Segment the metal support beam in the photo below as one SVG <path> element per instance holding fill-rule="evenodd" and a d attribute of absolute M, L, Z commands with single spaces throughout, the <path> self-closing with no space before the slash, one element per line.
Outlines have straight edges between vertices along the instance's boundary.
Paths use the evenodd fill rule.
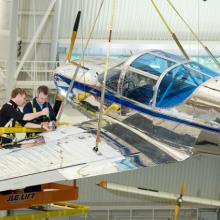
<path fill-rule="evenodd" d="M 220 220 L 220 211 L 218 209 L 217 216 L 217 220 Z"/>
<path fill-rule="evenodd" d="M 6 99 L 9 99 L 10 97 L 11 92 L 15 85 L 15 80 L 14 76 L 16 69 L 17 50 L 17 28 L 18 16 L 19 0 L 15 0 L 11 2 L 12 5 L 10 15 L 10 26 L 9 45 L 9 50 L 7 63 L 6 82 L 5 81 L 6 85 L 5 87 L 6 89 Z"/>
<path fill-rule="evenodd" d="M 20 71 L 23 66 L 24 63 L 27 59 L 36 41 L 36 40 L 40 34 L 53 8 L 56 2 L 56 0 L 52 0 L 39 26 L 30 43 L 26 51 L 25 52 L 24 56 L 23 56 L 17 69 L 16 70 L 15 74 L 15 78 L 16 80 Z"/>
<path fill-rule="evenodd" d="M 52 39 L 51 48 L 51 59 L 49 60 L 54 61 L 56 60 L 56 59 L 58 43 L 59 32 L 60 22 L 61 10 L 62 2 L 61 0 L 57 0 L 55 6 L 55 11 L 53 21 Z"/>

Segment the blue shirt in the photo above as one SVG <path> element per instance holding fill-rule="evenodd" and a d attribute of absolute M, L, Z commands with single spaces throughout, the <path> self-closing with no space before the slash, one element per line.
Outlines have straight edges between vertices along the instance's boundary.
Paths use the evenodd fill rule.
<path fill-rule="evenodd" d="M 36 112 L 40 112 L 43 108 L 48 107 L 49 111 L 49 120 L 52 121 L 56 121 L 56 117 L 54 113 L 53 109 L 50 104 L 49 102 L 46 102 L 42 105 L 41 105 L 37 102 L 36 97 L 32 100 L 32 104 L 31 102 L 29 102 L 24 106 L 23 111 L 25 113 L 32 113 L 34 112 L 33 108 L 37 109 L 36 110 Z M 32 105 L 33 102 L 33 107 Z M 39 121 L 40 123 L 40 120 Z"/>

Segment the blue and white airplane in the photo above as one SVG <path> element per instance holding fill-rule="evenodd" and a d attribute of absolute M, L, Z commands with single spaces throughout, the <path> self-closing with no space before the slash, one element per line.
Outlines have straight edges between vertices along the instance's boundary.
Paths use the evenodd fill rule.
<path fill-rule="evenodd" d="M 149 51 L 136 54 L 126 60 L 111 64 L 108 76 L 105 103 L 107 109 L 102 121 L 101 140 L 98 152 L 93 150 L 96 143 L 97 121 L 91 120 L 75 125 L 64 125 L 51 132 L 41 134 L 32 139 L 6 145 L 1 145 L 0 154 L 0 192 L 17 189 L 21 189 L 31 186 L 65 180 L 70 180 L 137 169 L 182 161 L 196 154 L 205 153 L 220 155 L 219 95 L 219 74 L 193 61 L 185 61 L 180 57 L 161 51 Z M 82 96 L 88 97 L 82 101 L 91 106 L 99 107 L 100 90 L 103 79 L 103 74 L 100 70 L 102 65 L 98 60 L 93 61 L 80 68 L 72 90 L 72 97 Z M 66 93 L 76 68 L 74 64 L 70 63 L 56 69 L 54 73 L 54 81 L 61 96 Z M 117 108 L 113 108 L 111 103 L 116 103 Z"/>
<path fill-rule="evenodd" d="M 125 171 L 182 161 L 194 155 L 201 153 L 220 155 L 220 120 L 219 116 L 220 106 L 220 77 L 219 73 L 211 70 L 193 61 L 186 61 L 181 57 L 158 50 L 139 52 L 125 60 L 114 60 L 111 64 L 109 69 L 105 99 L 106 113 L 103 119 L 101 135 L 101 141 L 98 153 L 93 150 L 96 143 L 97 120 L 90 120 L 81 124 L 58 127 L 55 131 L 41 134 L 40 141 L 38 136 L 34 139 L 8 145 L 2 145 L 0 151 L 0 191 L 5 191 L 13 189 L 19 189 L 35 185 L 65 180 L 69 180 Z M 71 92 L 72 96 L 71 102 L 79 97 L 85 96 L 84 102 L 98 110 L 100 105 L 99 100 L 103 79 L 102 65 L 105 63 L 93 58 L 92 62 L 86 61 L 80 68 Z M 57 68 L 54 72 L 54 81 L 60 95 L 65 96 L 77 67 L 71 62 Z M 114 102 L 118 108 L 112 107 Z"/>
<path fill-rule="evenodd" d="M 105 99 L 106 107 L 113 103 L 118 104 L 119 110 L 107 114 L 146 134 L 150 137 L 176 148 L 215 154 L 219 154 L 220 146 L 220 74 L 196 62 L 190 60 L 186 61 L 182 57 L 158 50 L 152 50 L 138 53 L 123 61 L 117 63 L 113 63 L 108 72 Z M 84 67 L 80 67 L 80 69 L 71 91 L 72 95 L 76 97 L 79 94 L 88 93 L 95 97 L 99 97 L 101 93 L 101 87 L 103 79 L 103 74 L 101 70 L 100 62 L 96 61 L 99 65 L 94 66 L 94 62 L 85 62 Z M 77 67 L 70 63 L 60 67 L 54 71 L 54 81 L 59 93 L 65 95 Z M 98 106 L 95 102 L 97 99 L 92 99 L 89 104 Z"/>

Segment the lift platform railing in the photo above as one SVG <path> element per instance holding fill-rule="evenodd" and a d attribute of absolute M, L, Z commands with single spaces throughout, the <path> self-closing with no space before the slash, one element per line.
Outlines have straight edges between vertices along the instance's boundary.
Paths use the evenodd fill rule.
<path fill-rule="evenodd" d="M 9 210 L 14 209 L 27 208 L 33 206 L 38 206 L 43 204 L 47 204 L 64 201 L 77 200 L 78 198 L 78 188 L 75 184 L 73 185 L 67 185 L 55 183 L 48 183 L 50 184 L 45 184 L 41 185 L 41 187 L 40 191 L 34 191 L 26 192 L 29 190 L 14 190 L 0 193 L 0 199 L 1 203 L 0 206 L 0 210 Z"/>
<path fill-rule="evenodd" d="M 65 216 L 70 216 L 80 214 L 85 214 L 88 212 L 88 208 L 84 206 L 76 205 L 74 205 L 76 206 L 68 209 L 64 209 L 51 211 L 35 212 L 28 214 L 16 215 L 14 216 L 0 217 L 0 220 L 31 220 L 45 218 L 51 218 Z M 74 204 L 67 204 L 68 206 Z"/>

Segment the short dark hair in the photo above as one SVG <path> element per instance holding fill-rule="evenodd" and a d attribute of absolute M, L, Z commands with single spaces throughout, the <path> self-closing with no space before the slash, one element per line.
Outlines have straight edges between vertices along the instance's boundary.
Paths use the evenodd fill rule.
<path fill-rule="evenodd" d="M 38 94 L 41 93 L 45 94 L 43 95 L 48 95 L 48 90 L 49 90 L 47 86 L 43 85 L 41 86 L 39 86 L 37 90 Z"/>
<path fill-rule="evenodd" d="M 11 94 L 11 98 L 15 98 L 18 94 L 22 95 L 26 95 L 26 91 L 24 89 L 20 88 L 17 88 L 13 89 L 13 90 Z"/>

